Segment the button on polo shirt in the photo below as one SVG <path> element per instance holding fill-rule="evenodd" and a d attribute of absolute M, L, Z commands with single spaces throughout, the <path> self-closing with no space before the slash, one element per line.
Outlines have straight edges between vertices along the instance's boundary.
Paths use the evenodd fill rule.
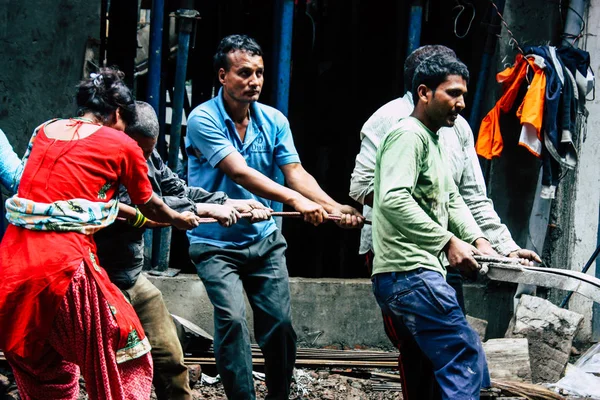
<path fill-rule="evenodd" d="M 254 199 L 271 208 L 272 201 L 257 196 L 236 183 L 217 167 L 220 161 L 235 151 L 239 152 L 247 162 L 248 166 L 274 180 L 276 176 L 276 167 L 292 163 L 299 163 L 300 159 L 295 148 L 288 120 L 281 112 L 269 106 L 256 102 L 252 103 L 249 110 L 250 120 L 243 143 L 236 130 L 234 123 L 225 110 L 222 95 L 222 87 L 217 96 L 194 109 L 190 115 L 187 123 L 186 150 L 188 154 L 188 180 L 190 186 L 201 187 L 210 192 L 223 191 L 232 199 Z M 226 229 L 217 224 L 203 224 L 187 233 L 191 243 L 203 243 L 225 248 L 243 247 L 263 239 L 277 229 L 274 219 L 253 224 L 243 220 Z"/>

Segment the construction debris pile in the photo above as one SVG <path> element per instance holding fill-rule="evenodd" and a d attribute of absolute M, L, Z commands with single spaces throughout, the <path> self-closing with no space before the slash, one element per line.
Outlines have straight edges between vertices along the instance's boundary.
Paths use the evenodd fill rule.
<path fill-rule="evenodd" d="M 397 372 L 392 369 L 318 367 L 316 368 L 297 368 L 294 373 L 294 377 L 291 387 L 290 399 L 295 400 L 399 400 L 403 399 L 401 389 L 400 378 Z M 552 393 L 540 386 L 519 382 L 498 381 L 494 380 L 494 389 L 482 391 L 480 399 L 507 400 L 549 400 L 578 399 L 578 397 L 565 397 Z M 198 364 L 188 364 L 193 399 L 222 400 L 226 399 L 225 392 L 218 376 L 214 377 L 202 373 L 202 366 Z M 11 372 L 6 363 L 0 366 L 0 400 L 16 400 L 20 398 Z M 267 392 L 263 373 L 254 372 L 254 382 L 258 400 L 264 399 Z M 79 400 L 87 400 L 84 381 L 80 379 L 80 391 Z M 210 373 L 214 373 L 212 366 L 208 365 L 207 369 Z M 157 399 L 153 394 L 152 399 Z M 350 355 L 355 352 L 349 351 Z"/>
<path fill-rule="evenodd" d="M 354 373 L 349 370 L 326 369 L 295 369 L 294 380 L 291 386 L 291 392 L 290 399 L 304 400 L 315 399 L 334 400 L 338 399 L 359 400 L 398 400 L 402 399 L 400 384 L 389 380 L 384 377 L 369 376 L 370 373 Z M 224 399 L 225 395 L 222 386 L 219 382 L 206 382 L 206 378 L 199 381 L 193 388 L 194 399 Z M 262 378 L 262 374 L 255 374 L 255 388 L 257 395 L 257 399 L 263 399 L 266 394 L 266 386 Z"/>
<path fill-rule="evenodd" d="M 484 347 L 493 383 L 493 389 L 481 392 L 481 399 L 518 399 L 549 400 L 593 398 L 600 385 L 600 345 L 595 346 L 581 356 L 573 366 L 567 363 L 573 362 L 573 340 L 581 324 L 582 316 L 574 312 L 562 309 L 544 299 L 523 295 L 505 337 L 484 341 Z M 299 348 L 290 399 L 365 400 L 402 399 L 402 389 L 397 368 L 398 353 L 373 350 L 364 350 Z M 212 337 L 197 327 L 191 330 L 189 321 L 184 321 L 186 329 L 184 336 L 185 348 L 194 350 L 186 356 L 194 399 L 226 399 L 224 389 L 216 372 L 214 355 L 212 351 Z M 17 400 L 19 396 L 10 368 L 0 352 L 0 400 Z M 263 399 L 267 392 L 264 376 L 261 372 L 253 372 L 257 399 Z M 486 335 L 486 321 L 469 318 L 469 322 L 483 339 Z M 258 346 L 253 345 L 253 363 L 258 371 L 265 364 Z M 85 383 L 80 380 L 81 392 L 79 399 L 86 399 Z"/>

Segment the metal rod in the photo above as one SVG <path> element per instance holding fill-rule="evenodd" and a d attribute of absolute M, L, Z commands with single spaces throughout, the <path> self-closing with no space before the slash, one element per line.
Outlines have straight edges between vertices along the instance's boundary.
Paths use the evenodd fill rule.
<path fill-rule="evenodd" d="M 586 263 L 583 268 L 581 272 L 585 274 L 589 269 L 596 259 L 600 253 L 600 244 L 599 244 L 590 258 Z M 560 305 L 561 308 L 565 308 L 568 304 L 573 292 L 569 292 L 565 298 L 563 300 Z"/>
<path fill-rule="evenodd" d="M 170 263 L 170 246 L 172 234 L 172 227 L 163 228 L 152 230 L 148 229 L 145 231 L 153 231 L 151 239 L 152 243 L 151 253 L 152 257 L 151 265 L 153 271 L 167 271 Z"/>
<path fill-rule="evenodd" d="M 273 76 L 273 89 L 274 107 L 288 117 L 291 72 L 292 52 L 293 25 L 294 7 L 294 0 L 277 0 L 275 14 L 275 24 L 273 53 L 275 57 L 275 66 Z M 276 166 L 274 173 L 274 181 L 283 185 L 285 180 L 282 171 Z M 283 204 L 278 202 L 271 202 L 271 208 L 276 211 L 283 211 Z M 282 222 L 280 218 L 276 218 L 276 223 L 280 229 Z"/>
<path fill-rule="evenodd" d="M 198 15 L 197 10 L 191 10 L 186 9 L 177 11 L 176 15 L 180 20 L 180 26 L 175 78 L 174 91 L 172 102 L 172 113 L 168 161 L 168 165 L 173 171 L 177 171 L 178 162 L 178 158 L 181 136 L 181 131 L 185 90 L 185 83 L 189 51 L 190 38 L 194 22 Z"/>
<path fill-rule="evenodd" d="M 101 10 L 100 35 L 99 58 L 99 66 L 103 68 L 106 55 L 106 45 L 107 37 L 106 39 L 107 28 L 107 24 L 108 0 L 101 0 Z"/>
<path fill-rule="evenodd" d="M 273 217 L 282 217 L 301 218 L 304 216 L 299 212 L 272 212 L 271 215 Z M 200 218 L 200 224 L 215 223 L 219 221 L 213 218 Z M 342 217 L 335 215 L 329 215 L 327 218 L 328 221 L 340 221 Z M 252 213 L 241 213 L 242 218 L 252 218 Z M 372 222 L 368 220 L 364 220 L 364 224 L 371 225 Z"/>
<path fill-rule="evenodd" d="M 562 46 L 572 46 L 576 48 L 578 47 L 578 42 L 581 37 L 582 29 L 584 22 L 584 16 L 587 4 L 587 0 L 572 0 L 568 2 L 569 6 L 566 18 L 562 42 Z"/>
<path fill-rule="evenodd" d="M 161 81 L 162 48 L 164 17 L 164 0 L 153 0 L 152 2 L 150 32 L 149 52 L 148 71 L 148 77 L 147 101 L 154 109 L 158 116 L 159 114 Z"/>
<path fill-rule="evenodd" d="M 293 21 L 294 11 L 294 0 L 278 0 L 276 4 L 274 52 L 277 58 L 275 63 L 273 92 L 274 96 L 274 106 L 285 115 L 288 116 L 291 69 L 292 55 Z"/>
<path fill-rule="evenodd" d="M 167 131 L 166 120 L 167 96 L 166 93 L 168 88 L 172 88 L 172 77 L 168 69 L 170 52 L 169 45 L 169 35 L 171 20 L 171 16 L 164 12 L 163 25 L 163 30 L 162 43 L 165 44 L 165 50 L 162 51 L 159 100 L 159 108 L 158 112 L 159 126 L 160 130 L 156 148 L 163 160 L 167 160 L 168 154 L 168 150 L 166 140 Z"/>
<path fill-rule="evenodd" d="M 421 30 L 422 26 L 423 10 L 423 0 L 413 0 L 411 5 L 409 17 L 408 33 L 407 52 L 407 56 L 410 54 L 420 46 Z"/>

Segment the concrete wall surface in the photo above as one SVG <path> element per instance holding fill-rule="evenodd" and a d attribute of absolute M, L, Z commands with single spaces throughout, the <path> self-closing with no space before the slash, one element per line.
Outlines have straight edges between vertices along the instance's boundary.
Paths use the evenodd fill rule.
<path fill-rule="evenodd" d="M 600 100 L 596 95 L 596 100 L 588 100 L 586 105 L 589 112 L 587 124 L 587 134 L 582 133 L 579 139 L 578 166 L 572 171 L 562 171 L 564 175 L 557 188 L 556 199 L 552 201 L 552 209 L 544 247 L 532 249 L 541 254 L 548 267 L 580 270 L 592 254 L 597 244 L 598 218 L 600 195 L 600 176 L 598 172 L 598 160 L 600 156 L 600 137 L 597 133 L 600 128 Z M 507 225 L 518 244 L 525 247 L 530 233 L 528 227 L 541 162 L 516 144 L 521 127 L 518 121 L 503 120 L 504 150 L 502 156 L 492 162 L 488 188 L 488 192 L 502 221 Z M 559 45 L 562 26 L 558 5 L 542 0 L 506 0 L 504 17 L 514 36 L 522 48 L 531 45 Z M 592 69 L 597 77 L 600 73 L 600 1 L 588 1 L 590 7 L 585 17 L 586 29 L 578 45 L 590 53 Z M 518 50 L 509 43 L 510 35 L 503 27 L 496 55 L 496 69 L 490 72 L 485 109 L 490 110 L 501 95 L 500 85 L 495 82 L 495 74 L 513 63 Z M 574 295 L 569 306 L 571 310 L 583 314 L 585 318 L 577 340 L 587 341 L 591 338 L 592 320 L 592 302 L 578 295 Z M 558 305 L 566 295 L 565 291 L 549 290 L 547 298 Z M 588 273 L 594 276 L 594 266 Z"/>
<path fill-rule="evenodd" d="M 598 167 L 600 156 L 600 99 L 597 94 L 594 100 L 586 103 L 589 114 L 587 126 L 587 132 L 580 148 L 575 185 L 575 192 L 569 196 L 574 212 L 574 225 L 572 243 L 572 255 L 565 267 L 580 271 L 597 247 L 600 197 L 600 171 Z M 586 20 L 586 30 L 580 47 L 589 52 L 591 57 L 591 67 L 596 77 L 600 77 L 600 2 L 594 0 L 589 2 L 590 6 Z M 590 340 L 592 332 L 592 301 L 574 294 L 568 308 L 584 315 L 584 321 L 577 339 L 584 341 Z M 588 274 L 594 277 L 597 264 L 592 266 Z M 596 78 L 596 86 L 598 86 L 598 78 Z M 592 93 L 587 98 L 592 99 Z"/>
<path fill-rule="evenodd" d="M 376 348 L 389 349 L 393 347 L 384 332 L 380 310 L 372 293 L 370 279 L 324 279 L 290 278 L 293 323 L 298 336 L 299 345 L 309 347 L 334 346 L 338 348 Z M 173 278 L 147 276 L 160 289 L 170 312 L 193 322 L 211 334 L 214 334 L 213 309 L 201 280 L 195 275 L 183 274 Z M 468 314 L 489 321 L 487 338 L 503 337 L 511 315 L 502 311 L 510 308 L 514 289 L 511 285 L 493 284 L 488 286 L 479 284 L 468 284 L 464 286 Z M 253 323 L 251 309 L 247 303 L 249 329 L 253 337 Z"/>
<path fill-rule="evenodd" d="M 43 0 L 0 0 L 0 127 L 6 134 L 18 154 L 22 155 L 33 130 L 39 124 L 53 117 L 72 117 L 76 111 L 74 102 L 75 86 L 82 78 L 84 55 L 89 37 L 99 37 L 100 29 L 100 1 L 68 0 L 47 1 Z"/>

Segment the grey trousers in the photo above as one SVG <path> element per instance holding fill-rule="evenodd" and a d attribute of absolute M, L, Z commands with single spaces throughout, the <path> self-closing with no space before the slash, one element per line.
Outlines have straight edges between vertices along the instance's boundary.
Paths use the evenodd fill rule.
<path fill-rule="evenodd" d="M 153 382 L 158 400 L 178 399 L 185 400 L 192 400 L 192 393 L 189 385 L 188 370 L 184 363 L 184 356 L 171 315 L 167 309 L 160 291 L 144 275 L 140 275 L 133 287 L 127 290 L 123 290 L 136 312 L 152 347 L 151 353 L 154 364 L 154 375 Z"/>
<path fill-rule="evenodd" d="M 255 399 L 252 371 L 252 358 L 249 332 L 246 321 L 245 291 L 253 311 L 255 337 L 265 359 L 266 384 L 268 389 L 267 399 L 288 399 L 296 354 L 296 334 L 292 327 L 289 282 L 285 259 L 286 241 L 278 230 L 266 238 L 245 248 L 237 249 L 226 249 L 204 244 L 193 244 L 190 248 L 190 255 L 205 286 L 208 295 L 214 307 L 214 322 L 215 326 L 214 345 L 217 367 L 223 383 L 228 399 L 243 400 Z"/>

